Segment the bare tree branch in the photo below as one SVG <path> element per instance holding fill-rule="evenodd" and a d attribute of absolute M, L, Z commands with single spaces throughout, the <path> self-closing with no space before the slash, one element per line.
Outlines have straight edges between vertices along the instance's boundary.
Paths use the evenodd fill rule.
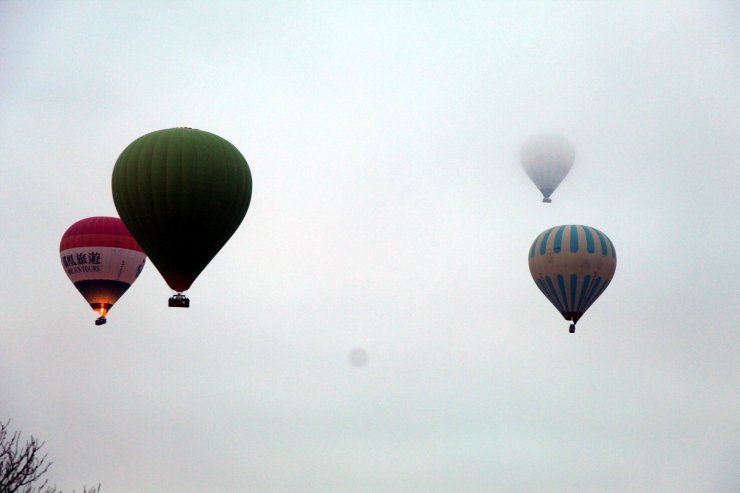
<path fill-rule="evenodd" d="M 48 479 L 43 477 L 52 464 L 48 459 L 47 454 L 41 455 L 41 450 L 45 444 L 32 436 L 23 444 L 19 430 L 10 434 L 9 429 L 10 420 L 0 423 L 0 493 L 60 493 L 55 486 L 48 486 Z M 84 487 L 82 493 L 100 493 L 100 484 L 93 488 Z"/>

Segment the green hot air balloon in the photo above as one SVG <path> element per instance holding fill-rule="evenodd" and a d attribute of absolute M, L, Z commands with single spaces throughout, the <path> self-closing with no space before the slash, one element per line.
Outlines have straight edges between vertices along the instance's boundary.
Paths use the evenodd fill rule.
<path fill-rule="evenodd" d="M 173 128 L 151 132 L 138 138 L 126 147 L 117 160 L 112 174 L 112 193 L 116 209 L 127 228 L 172 289 L 178 293 L 170 299 L 170 306 L 189 306 L 189 300 L 183 294 L 239 227 L 249 207 L 252 190 L 252 177 L 246 160 L 236 147 L 226 140 L 209 132 L 188 128 Z"/>

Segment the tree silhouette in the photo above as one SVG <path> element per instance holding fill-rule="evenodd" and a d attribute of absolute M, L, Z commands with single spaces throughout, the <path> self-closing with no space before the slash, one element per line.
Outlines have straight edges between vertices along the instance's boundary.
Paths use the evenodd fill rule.
<path fill-rule="evenodd" d="M 48 461 L 48 455 L 40 452 L 45 443 L 32 436 L 24 444 L 21 439 L 20 431 L 9 432 L 9 420 L 4 423 L 0 422 L 0 493 L 63 493 L 54 486 L 48 486 L 48 479 L 44 477 L 52 463 Z M 99 493 L 100 485 L 93 488 L 84 487 L 82 493 Z"/>

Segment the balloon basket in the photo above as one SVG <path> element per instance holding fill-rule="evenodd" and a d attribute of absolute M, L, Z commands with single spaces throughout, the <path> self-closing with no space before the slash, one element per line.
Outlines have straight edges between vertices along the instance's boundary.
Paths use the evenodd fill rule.
<path fill-rule="evenodd" d="M 168 305 L 170 307 L 175 307 L 188 308 L 190 305 L 190 301 L 185 295 L 178 293 L 169 298 Z"/>
<path fill-rule="evenodd" d="M 105 324 L 107 321 L 105 317 L 100 317 L 95 320 L 95 325 L 98 326 Z"/>
<path fill-rule="evenodd" d="M 571 324 L 569 328 L 569 332 L 571 333 L 575 333 L 576 326 L 574 325 L 576 324 Z"/>
<path fill-rule="evenodd" d="M 546 203 L 550 203 L 553 201 L 550 198 L 546 197 L 547 198 L 543 198 L 542 202 Z"/>

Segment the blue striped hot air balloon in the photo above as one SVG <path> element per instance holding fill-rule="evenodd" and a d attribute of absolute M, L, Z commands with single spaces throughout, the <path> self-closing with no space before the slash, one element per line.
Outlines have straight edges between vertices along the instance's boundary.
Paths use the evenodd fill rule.
<path fill-rule="evenodd" d="M 575 332 L 575 324 L 610 284 L 616 270 L 616 252 L 610 239 L 603 233 L 595 228 L 581 225 L 560 225 L 548 229 L 536 237 L 529 251 L 529 266 L 532 277 L 541 291 L 563 316 L 567 320 L 571 320 L 570 333 Z"/>

